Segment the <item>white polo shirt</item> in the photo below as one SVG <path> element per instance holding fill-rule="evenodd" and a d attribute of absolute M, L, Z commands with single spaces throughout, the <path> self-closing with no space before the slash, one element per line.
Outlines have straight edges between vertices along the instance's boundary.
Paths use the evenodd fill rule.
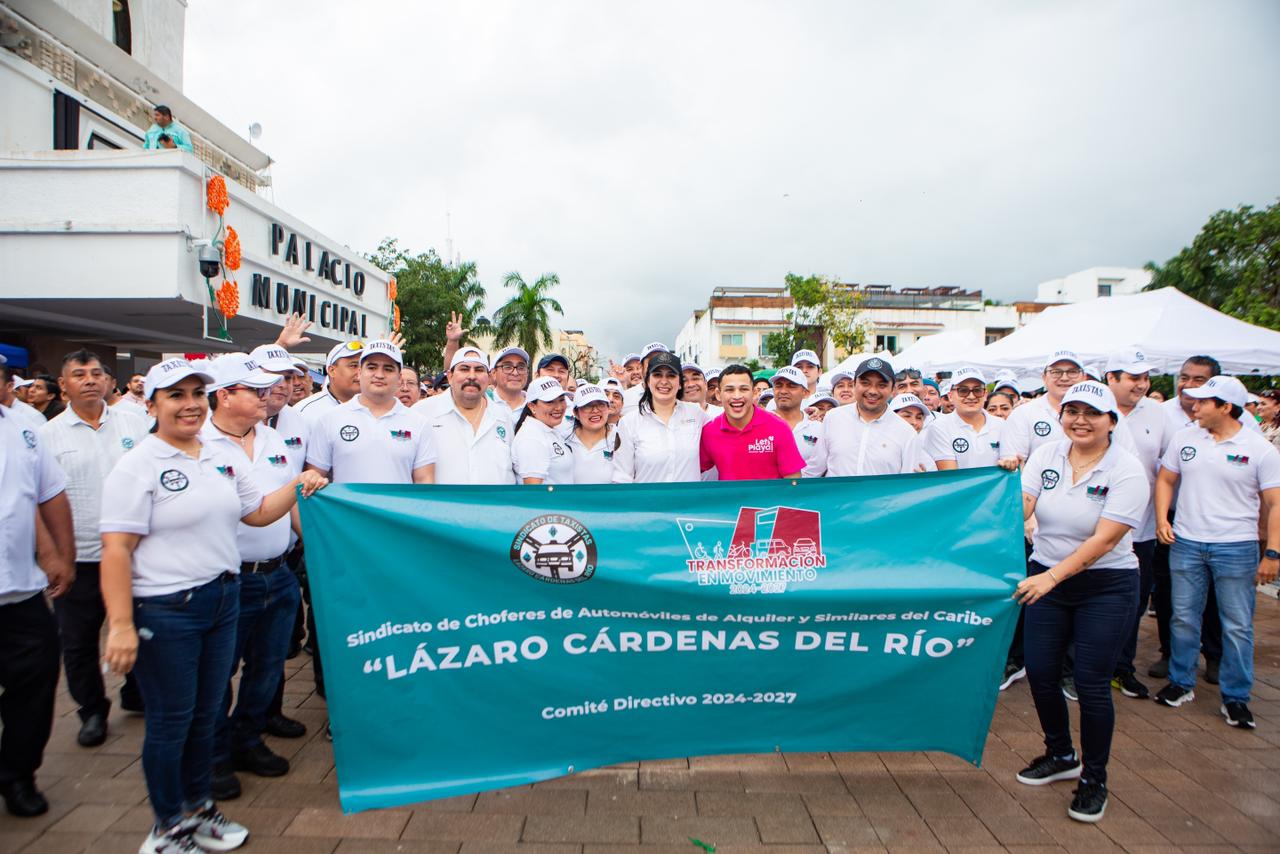
<path fill-rule="evenodd" d="M 576 432 L 566 441 L 570 448 L 574 466 L 573 482 L 579 484 L 611 483 L 613 475 L 613 451 L 615 440 L 614 429 L 606 429 L 605 436 L 592 447 L 588 447 Z"/>
<path fill-rule="evenodd" d="M 305 464 L 309 426 L 305 418 L 293 406 L 285 406 L 276 416 L 268 418 L 264 423 L 278 433 L 285 448 L 286 455 L 294 475 L 300 474 Z"/>
<path fill-rule="evenodd" d="M 823 420 L 828 452 L 827 477 L 894 474 L 912 470 L 908 458 L 908 449 L 917 435 L 914 429 L 899 416 L 887 408 L 879 417 L 869 422 L 863 420 L 856 403 L 846 406 L 838 407 L 828 412 Z"/>
<path fill-rule="evenodd" d="M 375 417 L 363 403 L 360 394 L 332 409 L 312 426 L 307 447 L 307 463 L 328 474 L 333 483 L 354 483 L 413 484 L 413 470 L 436 462 L 438 456 L 433 433 L 425 419 L 394 398 L 392 408 L 380 417 Z"/>
<path fill-rule="evenodd" d="M 342 405 L 332 394 L 327 384 L 324 388 L 291 406 L 298 414 L 302 416 L 308 425 L 313 425 L 328 412 Z"/>
<path fill-rule="evenodd" d="M 1047 395 L 1043 395 L 1016 407 L 1006 420 L 1000 436 L 999 458 L 1019 457 L 1027 460 L 1033 451 L 1048 443 L 1067 439 L 1060 425 L 1060 414 L 1052 408 Z"/>
<path fill-rule="evenodd" d="M 434 480 L 438 484 L 493 484 L 508 485 L 515 482 L 511 461 L 512 424 L 507 407 L 487 400 L 478 430 L 458 410 L 451 391 L 417 402 L 410 411 L 421 415 L 432 428 L 438 455 Z"/>
<path fill-rule="evenodd" d="M 1197 426 L 1183 429 L 1172 435 L 1161 465 L 1180 475 L 1177 510 L 1173 523 L 1175 537 L 1193 541 L 1211 543 L 1227 543 L 1257 540 L 1261 490 L 1280 487 L 1280 454 L 1272 444 L 1260 434 L 1243 429 L 1227 440 L 1219 442 L 1207 431 Z"/>
<path fill-rule="evenodd" d="M 247 456 L 240 444 L 216 428 L 211 418 L 204 423 L 200 439 L 235 460 L 236 471 L 245 471 L 256 488 L 264 497 L 293 481 L 295 463 L 278 432 L 265 424 L 256 425 L 252 460 Z M 282 518 L 264 527 L 249 526 L 241 522 L 237 527 L 237 546 L 240 560 L 246 562 L 270 560 L 279 557 L 289 548 L 292 533 L 290 514 L 285 514 Z"/>
<path fill-rule="evenodd" d="M 1036 499 L 1034 513 L 1038 526 L 1034 535 L 1031 559 L 1050 567 L 1064 560 L 1095 533 L 1099 519 L 1105 519 L 1135 528 L 1141 521 L 1150 499 L 1150 487 L 1141 465 L 1133 454 L 1114 442 L 1092 472 L 1076 484 L 1072 484 L 1072 469 L 1068 457 L 1072 442 L 1064 439 L 1042 445 L 1034 451 L 1022 469 L 1022 491 Z M 1135 569 L 1139 563 L 1132 547 L 1133 530 L 1125 534 L 1115 547 L 1092 565 L 1090 569 Z"/>
<path fill-rule="evenodd" d="M 1135 543 L 1155 539 L 1154 492 L 1155 479 L 1169 439 L 1173 433 L 1169 419 L 1159 403 L 1152 399 L 1144 397 L 1122 421 L 1133 442 L 1132 451 L 1148 476 L 1148 481 L 1152 491 L 1152 499 L 1140 525 L 1134 532 Z"/>
<path fill-rule="evenodd" d="M 41 437 L 67 477 L 67 495 L 71 505 L 75 534 L 76 560 L 80 562 L 98 562 L 101 558 L 101 540 L 99 529 L 103 484 L 108 474 L 122 456 L 142 442 L 149 432 L 148 420 L 120 407 L 105 407 L 96 430 L 78 416 L 73 408 L 69 406 L 40 430 Z"/>
<path fill-rule="evenodd" d="M 531 415 L 526 417 L 512 444 L 511 451 L 512 464 L 517 483 L 522 483 L 524 478 L 538 478 L 547 484 L 572 484 L 574 480 L 574 460 L 566 439 L 562 438 L 558 428 L 552 429 Z"/>
<path fill-rule="evenodd" d="M 144 419 L 148 422 L 148 429 L 152 420 L 145 406 L 137 403 L 130 397 L 125 396 L 119 399 L 111 408 L 120 411 L 128 412 Z"/>
<path fill-rule="evenodd" d="M 0 406 L 0 605 L 24 601 L 41 592 L 48 586 L 48 578 L 35 562 L 37 505 L 53 499 L 66 488 L 66 480 L 48 447 L 33 425 L 23 418 L 13 416 L 10 409 Z"/>
<path fill-rule="evenodd" d="M 622 416 L 617 429 L 619 445 L 614 454 L 613 483 L 646 482 L 697 482 L 702 480 L 699 454 L 702 426 L 712 419 L 696 404 L 678 400 L 669 421 L 665 423 L 648 407 Z"/>
<path fill-rule="evenodd" d="M 5 408 L 1 405 L 5 410 L 4 414 L 15 416 L 16 420 L 36 429 L 42 428 L 48 421 L 39 411 L 15 397 L 9 407 Z"/>
<path fill-rule="evenodd" d="M 956 463 L 958 469 L 964 469 L 995 465 L 999 457 L 1001 434 L 1006 422 L 1002 419 L 980 412 L 985 421 L 977 431 L 955 412 L 938 417 L 921 431 L 921 440 L 927 455 L 936 462 L 948 461 Z"/>
<path fill-rule="evenodd" d="M 906 450 L 904 458 L 904 472 L 916 473 L 921 472 L 938 471 L 937 463 L 928 451 L 926 445 L 926 435 L 927 427 L 916 434 Z"/>
<path fill-rule="evenodd" d="M 259 508 L 263 497 L 240 460 L 211 443 L 202 441 L 198 459 L 191 457 L 152 434 L 143 440 L 134 451 L 122 457 L 104 481 L 101 533 L 128 533 L 142 536 L 132 557 L 133 596 L 138 597 L 160 596 L 200 586 L 228 571 L 238 573 L 241 560 L 236 537 L 241 518 Z"/>
<path fill-rule="evenodd" d="M 645 383 L 642 382 L 634 386 L 624 389 L 622 394 L 623 398 L 623 403 L 621 414 L 623 417 L 637 410 L 645 388 Z"/>
<path fill-rule="evenodd" d="M 821 477 L 826 474 L 828 453 L 825 428 L 823 422 L 812 420 L 805 415 L 792 431 L 798 449 L 805 463 L 801 476 L 810 478 Z"/>

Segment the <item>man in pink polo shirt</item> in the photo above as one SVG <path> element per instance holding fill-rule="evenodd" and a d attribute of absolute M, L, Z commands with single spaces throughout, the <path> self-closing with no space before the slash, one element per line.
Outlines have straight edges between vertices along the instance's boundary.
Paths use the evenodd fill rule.
<path fill-rule="evenodd" d="M 721 481 L 786 478 L 799 477 L 805 463 L 797 447 L 791 428 L 779 417 L 755 405 L 753 398 L 753 379 L 750 370 L 741 365 L 731 365 L 720 374 L 720 400 L 725 412 L 703 425 L 700 447 L 701 470 L 705 472 L 715 467 Z"/>

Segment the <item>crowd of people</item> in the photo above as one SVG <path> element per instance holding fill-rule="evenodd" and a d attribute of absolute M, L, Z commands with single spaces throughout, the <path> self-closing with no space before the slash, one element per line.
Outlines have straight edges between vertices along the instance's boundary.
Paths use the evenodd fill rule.
<path fill-rule="evenodd" d="M 818 354 L 803 349 L 767 379 L 738 364 L 712 370 L 682 361 L 659 341 L 626 356 L 598 383 L 575 378 L 568 358 L 553 352 L 536 359 L 517 345 L 489 354 L 450 335 L 444 375 L 428 388 L 403 358 L 399 339 L 339 343 L 327 353 L 324 384 L 316 391 L 306 365 L 288 352 L 306 343 L 306 324 L 295 317 L 273 344 L 204 361 L 167 360 L 119 385 L 108 364 L 87 349 L 66 354 L 58 378 L 39 378 L 17 399 L 13 372 L 0 362 L 0 510 L 5 558 L 0 568 L 0 791 L 11 814 L 33 817 L 49 809 L 35 779 L 51 729 L 60 664 L 80 717 L 79 744 L 90 748 L 106 741 L 110 707 L 102 673 L 125 674 L 120 706 L 146 716 L 142 764 L 155 821 L 141 852 L 231 851 L 249 836 L 217 806 L 240 795 L 239 773 L 281 777 L 290 767 L 262 736 L 301 737 L 307 729 L 282 711 L 283 665 L 307 637 L 319 696 L 326 692 L 295 501 L 330 483 L 541 485 L 868 476 L 1000 466 L 1021 473 L 1028 569 L 1014 596 L 1023 606 L 999 690 L 1027 678 L 1045 736 L 1045 753 L 1016 776 L 1028 786 L 1077 779 L 1069 816 L 1092 823 L 1105 813 L 1107 760 L 1114 726 L 1113 688 L 1132 699 L 1151 695 L 1137 675 L 1138 620 L 1153 607 L 1161 647 L 1147 674 L 1167 681 L 1153 699 L 1172 709 L 1194 699 L 1201 654 L 1205 681 L 1220 685 L 1222 715 L 1229 726 L 1250 729 L 1255 585 L 1274 581 L 1280 561 L 1280 454 L 1274 445 L 1280 394 L 1254 398 L 1210 356 L 1193 355 L 1181 365 L 1170 401 L 1149 396 L 1151 367 L 1138 351 L 1118 352 L 1098 371 L 1066 349 L 1049 356 L 1034 390 L 1009 371 L 990 377 L 969 366 L 934 378 L 876 357 L 825 375 Z M 1071 743 L 1068 700 L 1079 702 L 1081 746 Z"/>

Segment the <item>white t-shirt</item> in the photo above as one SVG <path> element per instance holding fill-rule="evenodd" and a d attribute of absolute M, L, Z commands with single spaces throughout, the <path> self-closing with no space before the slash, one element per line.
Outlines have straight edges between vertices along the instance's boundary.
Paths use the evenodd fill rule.
<path fill-rule="evenodd" d="M 1064 439 L 1042 445 L 1034 451 L 1022 469 L 1022 491 L 1036 498 L 1034 513 L 1038 526 L 1034 535 L 1031 559 L 1050 567 L 1064 560 L 1094 534 L 1100 518 L 1135 528 L 1141 521 L 1150 499 L 1150 487 L 1141 465 L 1131 453 L 1114 442 L 1092 472 L 1078 483 L 1072 485 L 1072 469 L 1068 457 L 1072 442 Z M 1136 569 L 1138 561 L 1132 547 L 1132 530 L 1124 535 L 1114 548 L 1092 564 L 1091 569 Z"/>
<path fill-rule="evenodd" d="M 285 406 L 274 419 L 268 418 L 264 423 L 278 433 L 284 445 L 290 466 L 295 476 L 300 473 L 305 465 L 309 426 L 304 417 L 293 407 Z"/>
<path fill-rule="evenodd" d="M 805 415 L 792 431 L 798 449 L 805 463 L 801 476 L 811 478 L 825 476 L 827 469 L 827 449 L 826 434 L 823 422 L 811 420 Z"/>
<path fill-rule="evenodd" d="M 1152 499 L 1140 525 L 1134 532 L 1134 542 L 1141 542 L 1155 539 L 1154 497 L 1155 479 L 1169 439 L 1173 432 L 1170 421 L 1158 402 L 1144 396 L 1122 421 L 1133 442 L 1131 450 L 1146 472 L 1152 492 Z"/>
<path fill-rule="evenodd" d="M 417 402 L 410 411 L 421 414 L 433 430 L 438 455 L 434 480 L 438 484 L 511 484 L 515 482 L 511 461 L 512 424 L 508 415 L 509 407 L 486 401 L 479 428 L 475 429 L 457 407 L 451 391 Z"/>
<path fill-rule="evenodd" d="M 907 452 L 917 435 L 914 429 L 895 413 L 886 408 L 874 421 L 863 421 L 856 403 L 829 411 L 823 419 L 828 451 L 827 473 L 829 477 L 893 474 L 911 471 Z"/>
<path fill-rule="evenodd" d="M 574 460 L 567 441 L 560 436 L 558 430 L 549 427 L 531 415 L 526 417 L 517 434 L 511 448 L 512 464 L 517 483 L 522 483 L 524 478 L 538 478 L 547 484 L 572 484 L 574 480 Z"/>
<path fill-rule="evenodd" d="M 702 480 L 699 454 L 702 426 L 711 419 L 697 404 L 677 400 L 669 421 L 665 423 L 649 408 L 623 415 L 618 425 L 619 446 L 614 455 L 613 483 L 646 482 L 696 482 Z"/>
<path fill-rule="evenodd" d="M 160 596 L 204 585 L 224 572 L 238 572 L 241 560 L 236 538 L 240 519 L 259 508 L 263 497 L 241 462 L 210 442 L 202 442 L 198 460 L 193 458 L 151 434 L 134 451 L 122 457 L 105 480 L 100 532 L 142 535 L 133 555 L 133 593 L 135 597 Z"/>
<path fill-rule="evenodd" d="M 983 412 L 984 424 L 976 430 L 960 417 L 958 413 L 953 412 L 938 417 L 921 431 L 921 440 L 929 457 L 936 462 L 948 461 L 955 462 L 958 469 L 964 469 L 995 465 L 999 457 L 1000 438 L 1006 421 Z"/>
<path fill-rule="evenodd" d="M 8 408 L 0 406 L 0 604 L 9 604 L 27 599 L 48 587 L 48 578 L 35 562 L 37 505 L 53 499 L 66 488 L 65 478 L 54 457 L 32 423 L 23 418 L 13 416 Z"/>
<path fill-rule="evenodd" d="M 1261 490 L 1280 487 L 1280 454 L 1272 444 L 1260 434 L 1242 428 L 1232 437 L 1218 443 L 1208 431 L 1196 426 L 1176 431 L 1169 443 L 1161 465 L 1180 476 L 1177 510 L 1173 523 L 1175 537 L 1192 541 L 1210 543 L 1257 541 Z"/>
<path fill-rule="evenodd" d="M 332 409 L 312 425 L 307 450 L 307 463 L 328 474 L 333 483 L 353 483 L 412 484 L 414 470 L 438 461 L 433 432 L 422 415 L 411 411 L 396 399 L 390 411 L 376 418 L 362 402 L 362 395 Z"/>
<path fill-rule="evenodd" d="M 103 484 L 108 474 L 121 457 L 138 445 L 147 436 L 149 427 L 146 419 L 120 407 L 104 407 L 96 430 L 78 416 L 69 405 L 64 411 L 43 426 L 39 433 L 67 477 L 67 495 L 71 505 L 75 534 L 76 560 L 80 562 L 98 562 L 101 558 L 101 539 L 98 525 L 102 503 Z"/>
<path fill-rule="evenodd" d="M 588 484 L 611 483 L 613 475 L 613 451 L 615 440 L 614 429 L 607 428 L 604 437 L 593 446 L 589 448 L 575 431 L 566 442 L 570 448 L 574 466 L 573 482 L 579 484 Z"/>
<path fill-rule="evenodd" d="M 256 425 L 252 461 L 245 453 L 240 444 L 215 428 L 211 417 L 202 428 L 201 441 L 212 446 L 235 460 L 236 471 L 246 471 L 254 486 L 264 497 L 293 481 L 295 463 L 278 432 L 263 424 Z M 289 547 L 292 533 L 290 514 L 286 514 L 268 526 L 256 527 L 240 523 L 237 527 L 237 546 L 241 561 L 248 562 L 270 560 L 281 556 Z"/>

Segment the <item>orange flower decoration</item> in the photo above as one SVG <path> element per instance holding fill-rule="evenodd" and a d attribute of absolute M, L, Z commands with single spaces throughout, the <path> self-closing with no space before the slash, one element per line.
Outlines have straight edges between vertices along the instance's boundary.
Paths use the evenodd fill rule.
<path fill-rule="evenodd" d="M 226 280 L 216 293 L 219 312 L 229 321 L 239 313 L 239 295 L 237 282 Z"/>
<path fill-rule="evenodd" d="M 401 316 L 398 304 L 393 304 L 393 327 L 395 331 L 399 331 L 401 324 Z"/>
<path fill-rule="evenodd" d="M 228 270 L 237 271 L 241 266 L 242 254 L 240 239 L 234 228 L 227 226 L 223 249 L 224 263 Z"/>
<path fill-rule="evenodd" d="M 390 276 L 388 280 L 388 296 L 389 300 L 394 302 L 397 298 L 398 294 L 397 281 L 395 276 Z"/>
<path fill-rule="evenodd" d="M 229 201 L 227 189 L 224 179 L 219 175 L 214 175 L 208 180 L 207 191 L 207 204 L 210 210 L 222 217 L 229 205 Z"/>

